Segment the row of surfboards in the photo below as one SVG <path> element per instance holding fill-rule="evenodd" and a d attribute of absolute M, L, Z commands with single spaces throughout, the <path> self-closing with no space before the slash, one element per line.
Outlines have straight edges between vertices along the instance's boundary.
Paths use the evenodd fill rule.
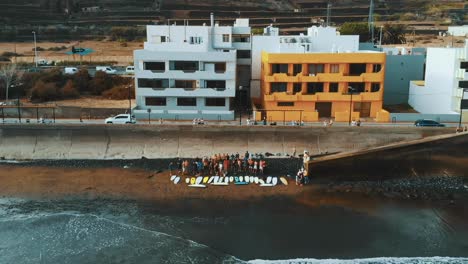
<path fill-rule="evenodd" d="M 225 186 L 229 185 L 231 183 L 235 185 L 240 185 L 257 184 L 262 187 L 271 187 L 275 186 L 280 182 L 285 185 L 289 185 L 287 179 L 283 177 L 276 177 L 268 176 L 265 181 L 261 178 L 254 176 L 228 176 L 224 177 L 216 176 L 206 176 L 204 177 L 201 176 L 197 177 L 188 177 L 184 180 L 189 187 L 201 188 L 205 188 L 208 184 L 212 185 Z M 172 175 L 170 179 L 174 184 L 178 184 L 181 180 L 181 177 L 176 175 Z"/>

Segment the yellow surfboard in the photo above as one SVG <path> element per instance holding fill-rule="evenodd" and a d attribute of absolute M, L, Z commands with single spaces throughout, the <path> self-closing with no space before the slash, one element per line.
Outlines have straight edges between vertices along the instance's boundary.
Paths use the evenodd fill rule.
<path fill-rule="evenodd" d="M 190 184 L 193 184 L 191 185 L 195 184 L 196 180 L 197 179 L 193 177 L 191 178 L 190 179 Z"/>

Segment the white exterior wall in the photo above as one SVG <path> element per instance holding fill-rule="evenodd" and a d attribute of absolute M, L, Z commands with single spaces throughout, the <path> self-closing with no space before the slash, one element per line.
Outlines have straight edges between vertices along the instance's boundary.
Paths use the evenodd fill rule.
<path fill-rule="evenodd" d="M 163 114 L 167 116 L 175 116 L 182 119 L 190 119 L 205 114 L 213 118 L 232 119 L 235 115 L 230 109 L 230 100 L 235 96 L 236 88 L 237 54 L 236 50 L 251 50 L 251 43 L 233 43 L 232 34 L 241 34 L 250 35 L 250 29 L 248 19 L 237 19 L 234 27 L 222 26 L 174 26 L 161 25 L 157 26 L 147 26 L 147 40 L 144 44 L 144 50 L 136 50 L 134 54 L 136 98 L 137 106 L 134 112 L 138 115 L 144 115 L 147 109 L 151 109 L 154 118 L 158 118 L 158 114 Z M 171 61 L 198 61 L 200 70 L 193 72 L 185 72 L 181 70 L 170 70 Z M 168 80 L 169 86 L 174 88 L 147 88 L 138 86 L 138 79 L 159 79 Z M 144 70 L 144 62 L 165 62 L 165 72 L 155 72 L 148 70 Z M 166 97 L 166 106 L 146 106 L 145 97 Z M 187 89 L 174 87 L 176 80 L 191 80 L 196 82 L 196 89 Z M 196 97 L 197 106 L 177 106 L 177 99 L 182 97 Z M 215 107 L 205 105 L 205 98 L 225 98 L 225 106 Z M 206 88 L 206 82 L 211 80 L 225 81 L 225 89 Z M 215 72 L 213 63 L 224 62 L 227 67 L 223 73 Z M 241 64 L 250 65 L 250 60 L 242 59 Z M 222 38 L 227 35 L 228 39 Z"/>
<path fill-rule="evenodd" d="M 409 104 L 417 111 L 424 114 L 450 114 L 459 113 L 462 91 L 458 86 L 460 80 L 467 80 L 468 76 L 464 70 L 460 68 L 460 63 L 467 60 L 468 48 L 468 44 L 463 48 L 429 48 L 427 51 L 426 70 L 425 74 L 426 78 L 424 86 L 418 86 L 411 82 L 409 96 Z"/>
<path fill-rule="evenodd" d="M 462 26 L 449 26 L 448 29 L 449 34 L 455 36 L 468 36 L 468 25 L 464 25 Z"/>

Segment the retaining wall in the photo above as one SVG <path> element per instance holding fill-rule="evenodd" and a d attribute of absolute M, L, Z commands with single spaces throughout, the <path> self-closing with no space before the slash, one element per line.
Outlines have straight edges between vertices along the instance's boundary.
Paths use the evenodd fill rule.
<path fill-rule="evenodd" d="M 216 153 L 233 153 L 238 152 L 242 155 L 246 150 L 252 153 L 271 153 L 292 154 L 294 147 L 300 155 L 305 148 L 313 155 L 317 154 L 356 150 L 407 140 L 417 139 L 430 136 L 453 132 L 453 129 L 439 128 L 403 128 L 381 127 L 274 127 L 259 127 L 167 125 L 163 126 L 150 126 L 138 125 L 134 126 L 104 125 L 31 125 L 0 125 L 0 157 L 7 159 L 138 159 L 142 157 L 151 158 L 199 157 Z"/>

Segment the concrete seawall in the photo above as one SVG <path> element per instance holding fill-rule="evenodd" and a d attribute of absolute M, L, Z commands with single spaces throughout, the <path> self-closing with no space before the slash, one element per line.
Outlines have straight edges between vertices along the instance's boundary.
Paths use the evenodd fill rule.
<path fill-rule="evenodd" d="M 445 128 L 379 127 L 275 127 L 195 126 L 182 125 L 178 126 L 119 126 L 89 125 L 85 126 L 73 125 L 2 125 L 0 129 L 0 157 L 7 159 L 138 159 L 142 157 L 150 158 L 199 157 L 216 153 L 233 153 L 238 152 L 242 154 L 247 150 L 252 153 L 286 153 L 291 154 L 295 147 L 299 155 L 306 148 L 313 155 L 317 154 L 358 150 L 408 140 L 420 139 L 430 136 L 452 133 L 452 129 Z"/>

